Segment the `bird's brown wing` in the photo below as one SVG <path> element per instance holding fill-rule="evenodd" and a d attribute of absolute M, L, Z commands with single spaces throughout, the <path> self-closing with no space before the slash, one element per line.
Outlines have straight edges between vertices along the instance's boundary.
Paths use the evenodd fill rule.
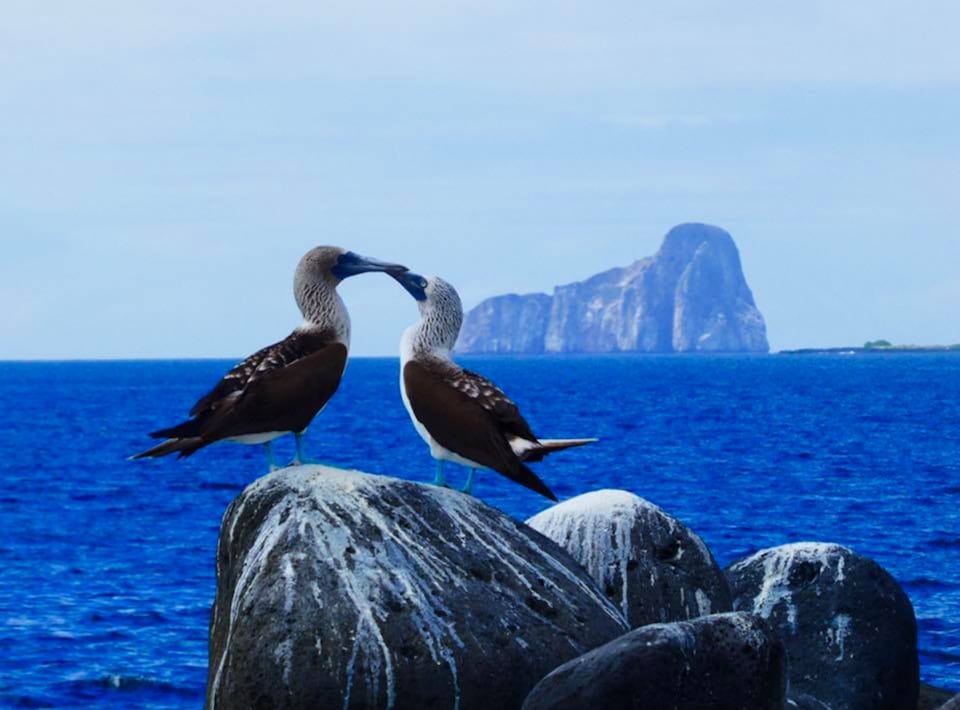
<path fill-rule="evenodd" d="M 254 373 L 270 352 L 281 344 L 275 343 L 265 347 L 249 356 L 226 373 L 216 386 L 194 404 L 189 413 L 191 418 L 214 408 L 232 393 L 242 391 Z"/>
<path fill-rule="evenodd" d="M 216 410 L 202 426 L 202 436 L 206 439 L 217 440 L 241 435 L 271 431 L 302 431 L 326 404 L 338 388 L 347 361 L 347 349 L 341 342 L 326 343 L 309 353 L 283 364 L 283 358 L 288 356 L 277 355 L 273 366 L 267 367 L 264 361 L 239 395 L 232 397 Z"/>
<path fill-rule="evenodd" d="M 279 419 L 285 404 L 296 416 L 297 424 L 303 419 L 303 411 L 317 405 L 316 413 L 336 390 L 346 362 L 346 348 L 326 332 L 294 331 L 290 336 L 258 351 L 231 369 L 211 391 L 197 402 L 191 410 L 191 419 L 172 427 L 151 433 L 154 438 L 208 437 L 231 421 L 230 430 L 238 426 L 237 415 L 241 412 L 250 416 L 257 406 L 262 407 L 268 420 Z M 247 420 L 255 427 L 259 417 L 248 416 Z M 252 429 L 249 434 L 273 429 Z M 308 371 L 313 377 L 303 377 Z"/>
<path fill-rule="evenodd" d="M 450 385 L 475 402 L 494 417 L 504 434 L 518 437 L 535 442 L 537 438 L 513 401 L 495 384 L 480 374 L 462 368 L 455 368 L 444 378 Z"/>
<path fill-rule="evenodd" d="M 501 390 L 480 375 L 445 364 L 426 364 L 416 361 L 405 363 L 403 374 L 404 387 L 414 415 L 440 445 L 466 459 L 493 470 L 553 500 L 557 499 L 543 481 L 520 461 L 509 444 L 509 436 L 536 439 L 516 406 Z"/>

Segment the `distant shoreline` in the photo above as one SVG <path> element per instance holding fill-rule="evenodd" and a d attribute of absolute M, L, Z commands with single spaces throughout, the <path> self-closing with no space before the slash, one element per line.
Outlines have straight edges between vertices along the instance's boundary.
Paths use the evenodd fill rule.
<path fill-rule="evenodd" d="M 900 346 L 868 347 L 857 346 L 853 347 L 805 348 L 780 351 L 776 354 L 785 355 L 830 354 L 866 354 L 870 355 L 896 353 L 894 354 L 909 353 L 921 354 L 926 353 L 955 353 L 960 354 L 960 344 L 945 346 L 912 346 L 908 345 Z"/>

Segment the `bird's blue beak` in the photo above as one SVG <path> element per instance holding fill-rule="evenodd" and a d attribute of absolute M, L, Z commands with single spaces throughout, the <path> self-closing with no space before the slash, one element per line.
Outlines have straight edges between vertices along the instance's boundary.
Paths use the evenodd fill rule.
<path fill-rule="evenodd" d="M 348 250 L 339 257 L 336 265 L 331 269 L 331 273 L 340 280 L 359 274 L 369 272 L 385 272 L 392 275 L 407 272 L 407 267 L 398 264 L 386 262 L 371 258 L 362 256 Z"/>
<path fill-rule="evenodd" d="M 413 297 L 416 301 L 423 301 L 427 299 L 425 290 L 428 284 L 427 280 L 422 276 L 408 270 L 403 272 L 390 272 L 390 275 L 402 285 Z"/>

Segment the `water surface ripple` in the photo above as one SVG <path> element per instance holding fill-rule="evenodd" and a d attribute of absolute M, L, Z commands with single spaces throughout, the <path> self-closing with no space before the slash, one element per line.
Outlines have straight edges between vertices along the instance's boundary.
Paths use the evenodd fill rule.
<path fill-rule="evenodd" d="M 627 488 L 665 508 L 702 535 L 722 565 L 762 547 L 803 540 L 835 541 L 876 559 L 901 581 L 914 603 L 919 623 L 923 679 L 960 691 L 960 355 L 886 355 L 867 356 L 468 358 L 463 362 L 493 378 L 521 405 L 535 431 L 546 437 L 600 436 L 596 446 L 555 455 L 537 469 L 561 498 L 603 487 Z M 95 363 L 0 363 L 0 677 L 0 705 L 26 707 L 199 707 L 206 674 L 208 614 L 215 590 L 214 557 L 219 521 L 229 501 L 266 468 L 260 447 L 215 446 L 185 460 L 127 462 L 126 456 L 150 444 L 144 433 L 177 419 L 232 364 L 223 360 Z M 393 359 L 352 360 L 340 391 L 307 435 L 309 452 L 324 463 L 428 481 L 434 465 L 407 420 L 397 391 L 398 363 Z M 543 509 L 548 501 L 487 472 L 476 486 L 479 497 L 521 519 Z M 292 455 L 291 441 L 278 447 L 285 458 Z"/>

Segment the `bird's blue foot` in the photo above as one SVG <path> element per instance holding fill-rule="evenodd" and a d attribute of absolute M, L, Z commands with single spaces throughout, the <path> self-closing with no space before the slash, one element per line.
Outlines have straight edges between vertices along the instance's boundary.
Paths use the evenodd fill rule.
<path fill-rule="evenodd" d="M 268 463 L 268 471 L 272 473 L 272 472 L 278 470 L 278 466 L 276 465 L 273 453 L 272 446 L 270 442 L 265 442 L 264 444 L 267 455 Z"/>
<path fill-rule="evenodd" d="M 471 469 L 468 478 L 467 482 L 463 489 L 461 489 L 465 494 L 473 495 L 473 491 L 477 470 L 475 469 Z"/>
<path fill-rule="evenodd" d="M 441 487 L 449 487 L 449 486 L 446 480 L 444 472 L 443 461 L 438 460 L 436 472 L 432 484 Z"/>
<path fill-rule="evenodd" d="M 295 434 L 296 450 L 295 456 L 291 462 L 290 466 L 296 466 L 312 464 L 316 464 L 317 462 L 306 457 L 303 451 L 302 434 Z"/>

